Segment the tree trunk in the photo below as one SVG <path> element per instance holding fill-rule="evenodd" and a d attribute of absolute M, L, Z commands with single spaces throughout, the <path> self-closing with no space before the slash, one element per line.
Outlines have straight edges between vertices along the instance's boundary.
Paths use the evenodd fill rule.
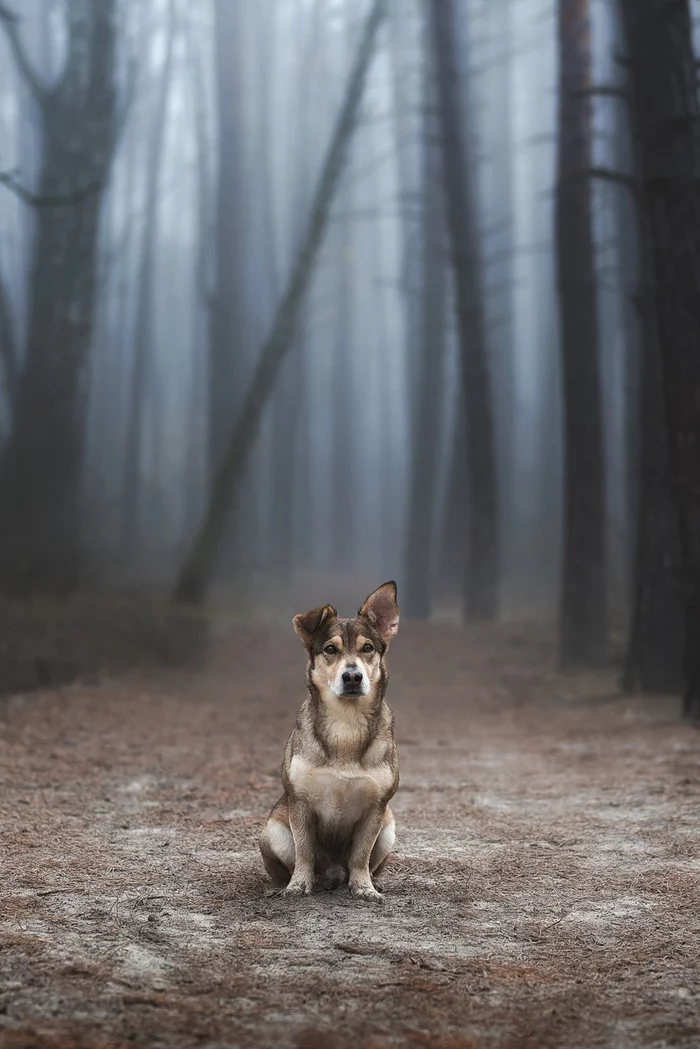
<path fill-rule="evenodd" d="M 483 284 L 473 173 L 469 168 L 464 129 L 468 125 L 466 97 L 460 78 L 454 0 L 429 0 L 429 11 L 436 71 L 443 157 L 443 174 L 447 220 L 450 234 L 455 287 L 461 366 L 461 381 L 466 425 L 467 511 L 466 572 L 463 609 L 468 620 L 491 619 L 497 614 L 499 564 L 498 533 L 498 507 L 491 386 L 486 349 Z"/>
<path fill-rule="evenodd" d="M 167 21 L 165 54 L 148 130 L 146 147 L 147 171 L 142 223 L 142 241 L 140 250 L 136 288 L 137 301 L 136 306 L 132 372 L 130 388 L 129 417 L 126 430 L 125 468 L 122 501 L 122 539 L 125 550 L 134 553 L 138 547 L 141 519 L 141 474 L 144 431 L 144 411 L 151 381 L 149 373 L 153 366 L 150 352 L 153 340 L 153 321 L 155 263 L 157 236 L 158 198 L 163 157 L 174 46 L 175 28 L 174 0 L 170 0 Z"/>
<path fill-rule="evenodd" d="M 597 291 L 592 226 L 590 181 L 591 155 L 590 44 L 589 0 L 558 0 L 560 68 L 558 124 L 558 177 L 556 199 L 556 241 L 562 363 L 564 432 L 564 518 L 560 653 L 562 665 L 600 666 L 607 658 L 607 615 L 604 478 Z"/>
<path fill-rule="evenodd" d="M 628 692 L 676 692 L 682 688 L 684 617 L 684 591 L 677 509 L 673 489 L 668 431 L 663 392 L 663 379 L 654 304 L 653 289 L 647 280 L 642 288 L 641 385 L 638 417 L 640 421 L 638 495 L 631 626 L 623 678 L 623 689 Z"/>
<path fill-rule="evenodd" d="M 635 131 L 639 142 L 643 217 L 647 227 L 671 458 L 678 511 L 685 581 L 685 618 L 683 684 L 683 712 L 688 716 L 700 718 L 700 352 L 700 113 L 697 88 L 697 72 L 692 43 L 690 10 L 687 0 L 620 0 L 629 52 Z"/>
<path fill-rule="evenodd" d="M 426 60 L 424 89 L 422 219 L 421 244 L 422 256 L 419 358 L 412 397 L 411 454 L 410 484 L 405 559 L 405 585 L 403 605 L 407 618 L 430 619 L 432 605 L 434 536 L 440 432 L 444 392 L 444 374 L 446 279 L 443 246 L 446 233 L 442 206 L 440 153 L 436 123 L 432 115 L 434 111 L 433 64 Z"/>
<path fill-rule="evenodd" d="M 258 432 L 262 415 L 274 385 L 281 363 L 293 343 L 297 319 L 308 288 L 327 223 L 330 207 L 345 163 L 347 148 L 353 132 L 370 62 L 374 52 L 377 34 L 386 12 L 386 0 L 375 0 L 370 10 L 360 41 L 357 54 L 320 177 L 307 227 L 295 260 L 284 295 L 277 310 L 271 331 L 261 350 L 251 384 L 215 477 L 207 514 L 178 578 L 173 593 L 173 600 L 200 603 L 205 595 L 230 515 L 231 507 L 251 447 Z"/>
<path fill-rule="evenodd" d="M 65 69 L 56 87 L 46 92 L 37 81 L 15 33 L 13 49 L 18 67 L 36 102 L 42 138 L 43 157 L 37 193 L 40 198 L 66 197 L 86 186 L 94 186 L 96 191 L 71 207 L 37 209 L 35 240 L 28 292 L 29 323 L 23 369 L 17 383 L 12 430 L 0 466 L 0 586 L 11 594 L 36 590 L 64 591 L 73 587 L 79 575 L 81 554 L 80 494 L 88 364 L 95 312 L 99 220 L 102 195 L 113 152 L 116 118 L 114 79 L 115 31 L 114 0 L 95 5 L 84 0 L 72 0 L 67 6 L 67 35 Z"/>
<path fill-rule="evenodd" d="M 231 417 L 240 401 L 240 390 L 246 332 L 245 286 L 246 188 L 243 124 L 244 85 L 240 70 L 243 54 L 243 35 L 246 4 L 229 0 L 215 0 L 215 79 L 217 115 L 218 166 L 215 211 L 215 291 L 211 301 L 209 351 L 209 479 L 211 487 L 223 457 L 230 434 Z"/>
<path fill-rule="evenodd" d="M 494 130 L 493 151 L 488 169 L 491 204 L 490 214 L 496 228 L 488 238 L 489 252 L 493 252 L 496 260 L 489 268 L 488 281 L 497 305 L 494 329 L 487 339 L 493 354 L 493 389 L 498 478 L 501 567 L 501 599 L 512 597 L 520 572 L 521 549 L 519 539 L 524 526 L 515 489 L 518 464 L 516 441 L 515 326 L 514 177 L 512 91 L 513 37 L 512 26 L 512 0 L 488 0 L 487 15 L 493 67 L 488 76 L 487 114 Z"/>
<path fill-rule="evenodd" d="M 11 420 L 13 403 L 17 388 L 19 364 L 13 312 L 10 297 L 4 280 L 0 273 L 0 368 L 6 401 L 9 409 L 9 415 Z"/>

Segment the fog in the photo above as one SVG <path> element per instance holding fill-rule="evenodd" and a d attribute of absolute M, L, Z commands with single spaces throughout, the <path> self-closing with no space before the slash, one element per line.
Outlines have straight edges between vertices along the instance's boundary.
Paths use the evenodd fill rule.
<path fill-rule="evenodd" d="M 552 0 L 454 0 L 442 8 L 407 0 L 378 4 L 355 0 L 101 0 L 26 0 L 19 9 L 0 4 L 0 296 L 3 588 L 10 595 L 129 590 L 202 602 L 208 597 L 249 617 L 275 615 L 332 588 L 348 601 L 381 578 L 397 579 L 405 614 L 420 618 L 560 621 L 562 635 L 590 636 L 561 648 L 577 664 L 609 657 L 609 640 L 631 630 L 639 513 L 642 255 L 631 181 L 636 147 L 629 114 L 627 42 L 616 5 L 602 0 L 568 18 Z"/>

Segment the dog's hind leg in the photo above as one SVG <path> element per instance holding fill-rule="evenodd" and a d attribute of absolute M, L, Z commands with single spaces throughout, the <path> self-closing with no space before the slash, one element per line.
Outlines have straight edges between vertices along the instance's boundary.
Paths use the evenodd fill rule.
<path fill-rule="evenodd" d="M 287 885 L 293 873 L 295 862 L 295 848 L 292 834 L 288 821 L 286 798 L 282 798 L 277 804 L 270 815 L 260 837 L 259 844 L 263 860 L 267 873 L 275 884 L 281 886 Z"/>
<path fill-rule="evenodd" d="M 391 809 L 387 806 L 381 829 L 371 853 L 369 866 L 371 875 L 374 881 L 380 875 L 385 866 L 395 842 L 395 820 Z"/>

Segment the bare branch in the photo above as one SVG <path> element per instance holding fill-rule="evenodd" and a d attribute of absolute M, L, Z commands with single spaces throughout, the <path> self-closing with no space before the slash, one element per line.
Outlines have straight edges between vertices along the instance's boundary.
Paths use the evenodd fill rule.
<path fill-rule="evenodd" d="M 65 195 L 37 195 L 20 185 L 11 172 L 0 172 L 0 184 L 3 185 L 25 203 L 31 206 L 40 208 L 63 207 L 73 206 L 100 192 L 103 185 L 101 181 L 95 181 L 71 194 Z"/>
<path fill-rule="evenodd" d="M 4 26 L 8 41 L 19 73 L 38 104 L 43 104 L 48 94 L 35 74 L 19 35 L 20 17 L 0 1 L 0 21 Z"/>
<path fill-rule="evenodd" d="M 591 85 L 591 86 L 570 92 L 573 97 L 605 97 L 618 99 L 629 104 L 631 101 L 629 94 L 624 88 L 616 85 Z"/>
<path fill-rule="evenodd" d="M 637 191 L 637 182 L 634 177 L 614 170 L 601 167 L 592 167 L 588 171 L 580 173 L 584 176 L 611 182 L 624 187 L 634 193 Z"/>

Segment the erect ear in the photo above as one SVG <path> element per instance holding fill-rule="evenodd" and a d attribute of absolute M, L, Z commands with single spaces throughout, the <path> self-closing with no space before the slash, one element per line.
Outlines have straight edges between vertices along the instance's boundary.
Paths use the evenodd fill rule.
<path fill-rule="evenodd" d="M 399 625 L 399 610 L 397 602 L 397 590 L 395 581 L 390 581 L 383 584 L 370 594 L 359 611 L 359 615 L 366 617 L 377 630 L 384 641 L 388 643 L 391 638 L 397 634 Z"/>
<path fill-rule="evenodd" d="M 330 605 L 326 605 L 302 614 L 298 614 L 293 618 L 294 630 L 301 639 L 304 645 L 308 645 L 315 634 L 320 628 L 326 622 L 337 617 L 336 609 Z"/>

